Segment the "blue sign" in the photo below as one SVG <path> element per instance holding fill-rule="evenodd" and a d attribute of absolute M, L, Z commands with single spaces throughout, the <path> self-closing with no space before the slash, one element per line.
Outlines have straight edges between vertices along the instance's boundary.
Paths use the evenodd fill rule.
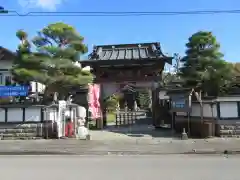
<path fill-rule="evenodd" d="M 186 100 L 184 99 L 176 99 L 178 100 L 174 100 L 172 103 L 173 107 L 176 108 L 184 108 L 186 103 Z"/>
<path fill-rule="evenodd" d="M 27 86 L 0 86 L 0 97 L 18 96 L 26 96 L 28 95 L 29 87 Z"/>

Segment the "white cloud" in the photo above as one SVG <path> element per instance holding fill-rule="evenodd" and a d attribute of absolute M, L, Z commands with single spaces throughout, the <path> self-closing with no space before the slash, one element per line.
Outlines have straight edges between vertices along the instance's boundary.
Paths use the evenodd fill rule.
<path fill-rule="evenodd" d="M 19 4 L 24 8 L 28 8 L 26 9 L 33 8 L 40 8 L 46 10 L 53 11 L 57 9 L 57 5 L 58 6 L 63 3 L 64 0 L 18 0 Z"/>

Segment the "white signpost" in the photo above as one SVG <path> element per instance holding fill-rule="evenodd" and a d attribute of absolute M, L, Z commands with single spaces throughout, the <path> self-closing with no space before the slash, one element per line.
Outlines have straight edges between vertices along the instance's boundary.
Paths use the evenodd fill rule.
<path fill-rule="evenodd" d="M 67 104 L 66 101 L 62 100 L 61 100 L 57 103 L 59 104 L 58 115 L 58 119 L 57 117 L 58 121 L 57 123 L 58 125 L 58 138 L 62 137 L 64 136 L 65 128 L 65 120 L 62 118 L 64 118 L 64 114 L 63 114 L 65 109 L 66 109 Z"/>

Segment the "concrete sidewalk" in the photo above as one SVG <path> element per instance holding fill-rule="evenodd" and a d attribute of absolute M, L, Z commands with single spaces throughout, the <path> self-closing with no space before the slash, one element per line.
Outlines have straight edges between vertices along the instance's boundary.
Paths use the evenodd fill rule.
<path fill-rule="evenodd" d="M 215 139 L 203 140 L 188 140 L 184 141 L 180 140 L 152 142 L 139 140 L 137 141 L 127 141 L 123 140 L 111 141 L 113 140 L 108 141 L 90 140 L 91 141 L 77 140 L 34 140 L 22 141 L 20 140 L 16 141 L 6 140 L 0 141 L 0 154 L 73 154 L 82 155 L 91 154 L 95 155 L 118 154 L 173 154 L 196 153 L 202 153 L 209 154 L 229 152 L 238 153 L 240 152 L 240 139 L 225 139 L 213 138 Z"/>
<path fill-rule="evenodd" d="M 38 154 L 100 154 L 104 155 L 105 154 L 114 153 L 119 154 L 123 153 L 128 154 L 172 154 L 195 153 L 222 153 L 228 151 L 240 152 L 240 139 L 234 138 L 222 138 L 200 139 L 196 139 L 180 140 L 179 138 L 172 136 L 174 134 L 170 131 L 163 131 L 165 130 L 158 131 L 154 130 L 152 126 L 148 126 L 135 126 L 128 128 L 116 128 L 112 127 L 102 131 L 91 131 L 91 141 L 69 139 L 65 140 L 4 140 L 0 141 L 0 154 Z"/>

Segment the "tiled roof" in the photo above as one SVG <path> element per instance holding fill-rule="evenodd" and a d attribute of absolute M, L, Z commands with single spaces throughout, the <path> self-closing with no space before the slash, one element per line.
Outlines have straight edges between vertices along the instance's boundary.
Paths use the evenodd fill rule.
<path fill-rule="evenodd" d="M 147 59 L 151 59 L 156 58 L 167 57 L 162 53 L 161 48 L 159 43 L 141 43 L 139 44 L 125 44 L 113 45 L 109 45 L 95 46 L 93 51 L 89 56 L 89 60 L 128 60 Z"/>
<path fill-rule="evenodd" d="M 10 60 L 14 59 L 15 56 L 13 52 L 1 46 L 0 47 L 0 60 Z"/>

